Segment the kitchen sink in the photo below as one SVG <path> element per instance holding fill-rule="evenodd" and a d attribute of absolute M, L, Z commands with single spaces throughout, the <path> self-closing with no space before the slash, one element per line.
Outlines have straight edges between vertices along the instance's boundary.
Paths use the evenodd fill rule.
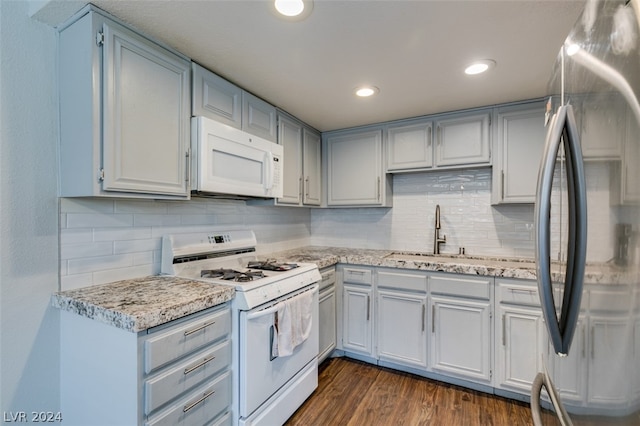
<path fill-rule="evenodd" d="M 412 253 L 394 252 L 384 257 L 385 259 L 398 261 L 413 262 L 440 263 L 451 263 L 473 265 L 480 265 L 490 267 L 503 267 L 516 268 L 531 269 L 535 268 L 535 261 L 527 259 L 510 259 L 472 256 L 458 255 L 436 255 L 429 253 Z"/>

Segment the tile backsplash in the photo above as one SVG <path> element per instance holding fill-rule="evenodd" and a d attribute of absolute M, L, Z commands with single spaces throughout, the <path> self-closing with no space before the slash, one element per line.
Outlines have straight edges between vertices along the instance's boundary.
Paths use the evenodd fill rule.
<path fill-rule="evenodd" d="M 433 242 L 436 204 L 441 206 L 441 235 L 446 235 L 447 242 L 441 246 L 441 253 L 456 253 L 463 246 L 467 255 L 534 256 L 533 205 L 490 205 L 491 171 L 488 167 L 468 170 L 399 174 L 393 177 L 393 208 L 361 208 L 315 209 L 247 205 L 242 201 L 195 198 L 190 201 L 166 201 L 86 198 L 64 198 L 60 200 L 60 265 L 61 289 L 65 290 L 160 273 L 161 236 L 165 234 L 232 229 L 253 229 L 257 236 L 259 252 L 278 251 L 312 244 L 317 245 L 429 252 L 433 251 Z M 603 206 L 589 217 L 589 260 L 608 261 L 613 253 L 613 224 L 621 213 L 619 208 L 609 207 L 609 169 L 606 163 L 590 163 L 587 168 L 590 205 Z M 553 241 L 552 252 L 557 252 L 559 242 Z"/>
<path fill-rule="evenodd" d="M 256 234 L 259 252 L 277 251 L 308 245 L 310 241 L 310 222 L 308 209 L 246 205 L 243 201 L 196 198 L 189 201 L 168 201 L 84 198 L 62 198 L 60 204 L 60 265 L 61 289 L 65 290 L 160 273 L 161 239 L 164 234 L 236 229 L 252 229 Z"/>

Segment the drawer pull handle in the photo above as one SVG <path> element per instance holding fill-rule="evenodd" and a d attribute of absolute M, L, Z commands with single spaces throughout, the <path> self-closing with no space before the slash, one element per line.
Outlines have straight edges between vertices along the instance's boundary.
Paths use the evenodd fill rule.
<path fill-rule="evenodd" d="M 185 413 L 189 411 L 199 404 L 203 402 L 208 398 L 214 394 L 215 392 L 216 391 L 212 390 L 205 393 L 204 393 L 202 397 L 196 401 L 188 405 L 184 405 L 183 412 Z"/>
<path fill-rule="evenodd" d="M 215 359 L 215 358 L 216 357 L 212 356 L 208 358 L 205 357 L 202 361 L 195 365 L 191 367 L 187 368 L 185 368 L 184 373 L 186 375 L 199 368 L 203 366 L 209 362 Z"/>
<path fill-rule="evenodd" d="M 202 330 L 207 327 L 212 325 L 215 324 L 215 321 L 210 321 L 212 322 L 206 322 L 199 326 L 193 329 L 185 331 L 184 334 L 184 336 L 188 336 L 192 334 Z"/>

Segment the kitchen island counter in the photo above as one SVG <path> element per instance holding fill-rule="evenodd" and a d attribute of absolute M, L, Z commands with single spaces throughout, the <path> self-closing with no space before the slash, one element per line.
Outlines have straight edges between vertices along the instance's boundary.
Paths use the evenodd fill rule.
<path fill-rule="evenodd" d="M 53 306 L 131 332 L 138 332 L 232 300 L 236 292 L 232 286 L 217 285 L 205 282 L 170 276 L 149 276 L 78 289 L 59 292 L 52 295 L 51 301 Z"/>

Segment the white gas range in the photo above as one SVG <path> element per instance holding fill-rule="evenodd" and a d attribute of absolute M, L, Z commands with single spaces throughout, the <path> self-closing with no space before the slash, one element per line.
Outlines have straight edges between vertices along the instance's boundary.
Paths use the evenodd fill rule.
<path fill-rule="evenodd" d="M 317 387 L 318 323 L 318 286 L 321 276 L 316 265 L 307 263 L 280 263 L 258 260 L 256 254 L 257 241 L 254 233 L 248 229 L 221 232 L 177 234 L 163 236 L 161 273 L 235 287 L 236 295 L 232 302 L 233 416 L 235 425 L 275 425 L 284 423 Z M 287 324 L 283 307 L 298 303 L 288 311 L 299 315 L 292 317 L 305 326 L 304 337 L 283 345 L 281 329 Z M 278 343 L 282 346 L 278 352 Z"/>

